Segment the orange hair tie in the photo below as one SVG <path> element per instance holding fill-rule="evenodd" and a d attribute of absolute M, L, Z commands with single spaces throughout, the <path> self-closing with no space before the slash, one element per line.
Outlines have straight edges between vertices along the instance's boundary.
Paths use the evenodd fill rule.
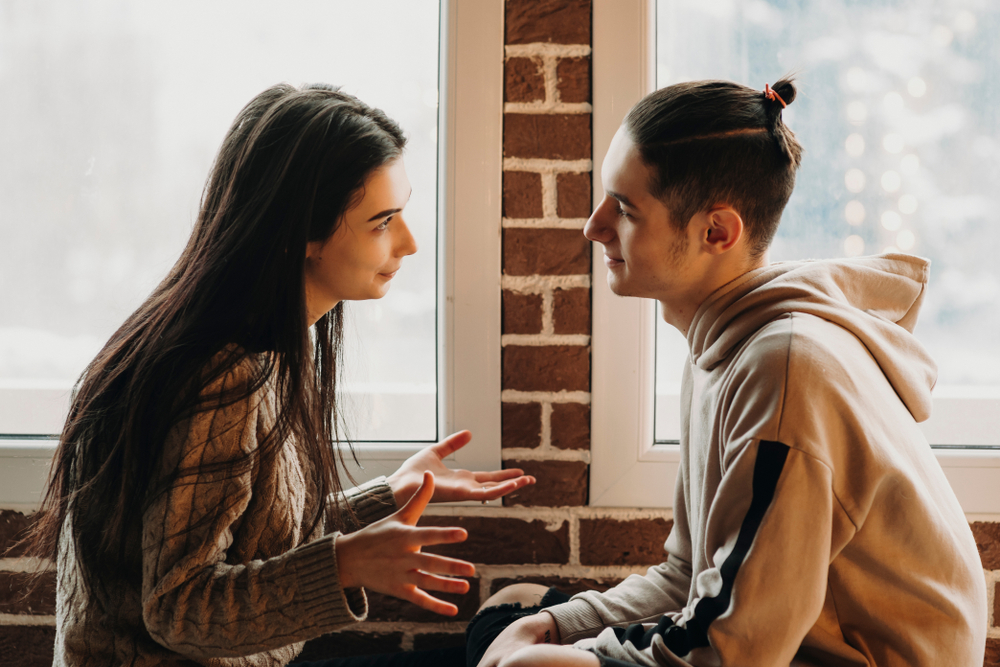
<path fill-rule="evenodd" d="M 787 107 L 786 102 L 782 99 L 780 95 L 770 88 L 769 84 L 765 84 L 764 90 L 764 94 L 769 100 L 774 101 L 778 101 L 784 109 Z"/>

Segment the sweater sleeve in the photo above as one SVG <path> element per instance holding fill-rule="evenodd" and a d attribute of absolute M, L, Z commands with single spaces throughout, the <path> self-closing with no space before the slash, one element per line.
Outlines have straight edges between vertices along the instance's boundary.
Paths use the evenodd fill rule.
<path fill-rule="evenodd" d="M 350 508 L 354 517 L 358 520 L 359 524 L 350 528 L 355 529 L 366 526 L 390 515 L 398 510 L 392 490 L 384 476 L 380 476 L 356 487 L 346 490 L 339 497 L 330 495 L 330 508 L 335 511 L 346 503 Z M 348 528 L 345 532 L 352 532 Z"/>
<path fill-rule="evenodd" d="M 836 504 L 830 469 L 816 458 L 781 443 L 761 440 L 747 443 L 729 465 L 713 503 L 705 533 L 706 546 L 714 565 L 698 575 L 690 601 L 679 612 L 663 616 L 655 626 L 634 626 L 627 629 L 607 629 L 600 634 L 592 646 L 600 654 L 645 665 L 788 665 L 822 611 L 826 593 Z"/>
<path fill-rule="evenodd" d="M 633 575 L 607 592 L 587 591 L 576 595 L 568 602 L 545 609 L 554 617 L 563 644 L 570 644 L 582 639 L 597 636 L 605 627 L 654 622 L 666 613 L 679 610 L 686 604 L 691 583 L 691 554 L 689 529 L 683 509 L 685 496 L 682 477 L 678 475 L 675 502 L 675 520 L 665 546 L 668 555 L 666 561 L 650 568 L 643 576 Z"/>
<path fill-rule="evenodd" d="M 342 625 L 363 619 L 368 610 L 362 589 L 343 590 L 339 580 L 335 547 L 338 534 L 331 534 L 268 559 L 236 563 L 226 560 L 236 526 L 242 519 L 252 496 L 255 463 L 232 472 L 231 465 L 257 452 L 257 424 L 260 408 L 260 393 L 256 393 L 247 400 L 194 415 L 185 432 L 168 446 L 181 473 L 151 504 L 143 516 L 142 551 L 143 574 L 142 591 L 143 620 L 151 637 L 170 650 L 199 661 L 214 657 L 234 657 L 268 651 L 320 635 Z M 248 382 L 239 366 L 207 390 L 218 396 Z"/>

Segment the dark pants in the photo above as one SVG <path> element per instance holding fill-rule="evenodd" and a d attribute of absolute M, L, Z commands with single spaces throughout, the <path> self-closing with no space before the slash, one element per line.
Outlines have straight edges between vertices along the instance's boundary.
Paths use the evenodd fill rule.
<path fill-rule="evenodd" d="M 538 605 L 524 608 L 519 604 L 504 604 L 483 609 L 467 625 L 465 645 L 443 649 L 339 658 L 324 661 L 292 663 L 289 667 L 476 667 L 490 645 L 502 631 L 518 619 L 535 614 L 547 607 L 568 601 L 570 596 L 552 587 L 548 590 Z M 597 655 L 603 667 L 637 667 L 632 663 L 628 663 Z"/>

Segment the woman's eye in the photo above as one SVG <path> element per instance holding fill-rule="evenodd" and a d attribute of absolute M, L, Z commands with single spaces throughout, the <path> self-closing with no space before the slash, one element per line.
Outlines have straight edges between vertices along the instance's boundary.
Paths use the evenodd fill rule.
<path fill-rule="evenodd" d="M 383 231 L 387 229 L 391 220 L 392 220 L 392 216 L 388 217 L 390 218 L 385 219 L 382 223 L 378 225 L 375 229 L 379 231 Z"/>

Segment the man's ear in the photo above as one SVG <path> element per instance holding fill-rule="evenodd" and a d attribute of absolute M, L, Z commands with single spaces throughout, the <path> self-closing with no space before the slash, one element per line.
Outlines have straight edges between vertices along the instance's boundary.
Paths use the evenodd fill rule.
<path fill-rule="evenodd" d="M 740 241 L 744 232 L 744 223 L 739 213 L 732 207 L 725 205 L 711 207 L 704 215 L 701 243 L 705 251 L 711 254 L 722 254 L 730 250 Z"/>

